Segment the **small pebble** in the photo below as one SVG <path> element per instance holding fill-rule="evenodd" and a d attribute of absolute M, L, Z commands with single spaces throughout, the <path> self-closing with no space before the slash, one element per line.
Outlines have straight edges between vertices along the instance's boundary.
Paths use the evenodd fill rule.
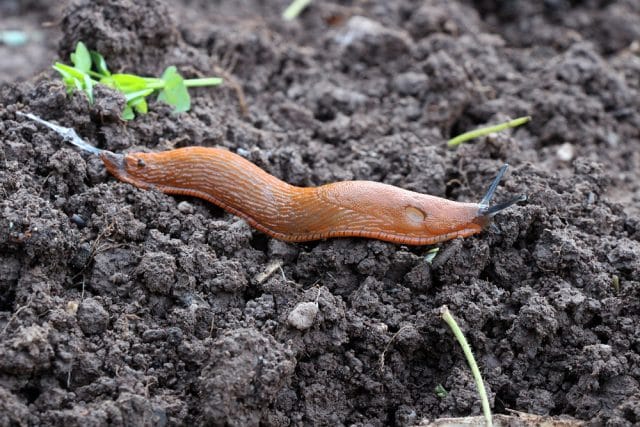
<path fill-rule="evenodd" d="M 166 341 L 170 344 L 174 346 L 177 346 L 181 344 L 183 340 L 183 333 L 181 329 L 177 327 L 171 327 L 166 329 L 167 335 Z"/>
<path fill-rule="evenodd" d="M 558 149 L 556 154 L 560 160 L 567 162 L 571 161 L 575 156 L 575 149 L 573 145 L 573 144 L 566 142 L 565 143 L 561 145 Z"/>
<path fill-rule="evenodd" d="M 385 334 L 387 333 L 389 328 L 387 327 L 389 326 L 384 323 L 376 323 L 378 324 L 373 324 L 373 329 L 380 334 Z"/>
<path fill-rule="evenodd" d="M 83 217 L 82 217 L 76 213 L 74 213 L 70 218 L 72 222 L 76 224 L 78 227 L 82 228 L 86 226 L 86 222 Z"/>
<path fill-rule="evenodd" d="M 93 335 L 102 333 L 108 328 L 109 316 L 108 314 L 100 302 L 92 298 L 87 298 L 80 303 L 77 312 L 78 323 L 83 332 L 87 335 Z"/>
<path fill-rule="evenodd" d="M 194 211 L 194 207 L 189 202 L 183 201 L 177 205 L 178 210 L 182 213 L 185 214 L 192 214 Z"/>
<path fill-rule="evenodd" d="M 163 329 L 148 329 L 143 332 L 142 337 L 143 342 L 152 342 L 162 340 L 166 338 L 167 334 L 167 332 Z"/>
<path fill-rule="evenodd" d="M 289 313 L 288 320 L 289 325 L 299 330 L 305 330 L 310 328 L 313 324 L 318 312 L 318 304 L 315 302 L 301 302 Z"/>
<path fill-rule="evenodd" d="M 407 72 L 396 75 L 393 80 L 393 87 L 402 95 L 418 95 L 422 92 L 427 90 L 428 86 L 428 77 L 423 73 Z"/>
<path fill-rule="evenodd" d="M 79 305 L 77 301 L 69 301 L 67 304 L 66 310 L 68 314 L 72 315 L 76 315 Z"/>
<path fill-rule="evenodd" d="M 14 47 L 21 46 L 25 44 L 29 41 L 29 36 L 26 32 L 22 31 L 14 30 L 7 30 L 3 31 L 0 31 L 0 43 L 9 46 Z"/>

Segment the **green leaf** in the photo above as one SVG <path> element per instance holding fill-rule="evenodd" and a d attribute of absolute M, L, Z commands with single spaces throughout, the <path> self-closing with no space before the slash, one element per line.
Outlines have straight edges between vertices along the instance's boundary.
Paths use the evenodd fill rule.
<path fill-rule="evenodd" d="M 135 75 L 129 74 L 113 74 L 110 76 L 108 76 L 101 79 L 100 82 L 101 83 L 116 89 L 126 94 L 142 90 L 147 89 L 147 84 L 144 78 Z"/>
<path fill-rule="evenodd" d="M 66 70 L 58 68 L 54 65 L 53 68 L 61 74 L 64 83 L 67 90 L 67 94 L 69 95 L 73 93 L 75 87 L 75 83 L 74 82 L 75 78 L 69 73 Z"/>
<path fill-rule="evenodd" d="M 170 66 L 163 72 L 162 79 L 165 83 L 164 89 L 159 92 L 158 99 L 174 107 L 174 113 L 185 112 L 190 109 L 190 97 L 181 75 L 177 71 L 176 66 Z"/>
<path fill-rule="evenodd" d="M 67 89 L 67 93 L 70 94 L 76 89 L 80 90 L 86 93 L 90 102 L 94 103 L 93 90 L 94 82 L 89 75 L 75 68 L 59 63 L 57 63 L 52 67 L 61 74 L 64 82 Z"/>
<path fill-rule="evenodd" d="M 71 54 L 71 60 L 77 69 L 84 72 L 89 72 L 91 68 L 91 57 L 87 48 L 82 42 L 78 42 L 76 46 L 75 52 Z"/>
<path fill-rule="evenodd" d="M 53 68 L 65 76 L 73 77 L 79 80 L 84 80 L 84 76 L 87 75 L 86 73 L 73 67 L 57 62 L 53 65 Z"/>
<path fill-rule="evenodd" d="M 94 100 L 93 93 L 93 83 L 91 79 L 88 75 L 85 75 L 83 80 L 84 86 L 84 90 L 88 97 L 90 103 L 93 104 Z"/>
<path fill-rule="evenodd" d="M 72 66 L 57 62 L 52 67 L 60 74 L 69 94 L 76 90 L 83 90 L 92 104 L 95 100 L 94 93 L 94 87 L 97 82 L 110 87 L 122 93 L 127 100 L 127 104 L 122 113 L 123 120 L 133 120 L 137 114 L 144 114 L 148 112 L 148 96 L 158 91 L 158 99 L 174 107 L 174 113 L 183 112 L 190 110 L 190 96 L 188 92 L 188 87 L 213 86 L 221 84 L 223 79 L 216 77 L 184 80 L 174 65 L 166 68 L 161 78 L 151 77 L 142 77 L 137 75 L 120 73 L 111 74 L 103 57 L 98 51 L 89 51 L 83 42 L 78 42 L 75 50 L 71 55 Z"/>
<path fill-rule="evenodd" d="M 64 68 L 57 65 L 64 65 L 62 64 L 57 64 L 52 67 L 61 74 L 64 83 L 66 88 L 67 95 L 71 95 L 74 91 L 78 85 L 79 80 L 73 75 Z"/>
<path fill-rule="evenodd" d="M 134 112 L 136 112 L 139 114 L 146 114 L 148 111 L 148 105 L 145 98 L 147 96 L 153 92 L 153 88 L 144 90 L 129 94 L 125 96 L 127 100 L 127 104 L 123 113 L 123 117 L 125 120 L 129 120 L 133 119 L 135 115 Z"/>
<path fill-rule="evenodd" d="M 447 397 L 448 393 L 447 391 L 442 384 L 437 384 L 437 385 L 434 390 L 437 397 L 441 399 Z"/>
<path fill-rule="evenodd" d="M 74 77 L 71 77 L 67 78 L 63 78 L 63 81 L 65 84 L 67 95 L 71 95 L 74 91 L 77 85 L 76 86 L 77 79 L 73 78 Z"/>
<path fill-rule="evenodd" d="M 75 88 L 81 91 L 84 89 L 83 84 L 81 80 L 77 79 L 74 78 L 73 81 Z"/>
<path fill-rule="evenodd" d="M 145 89 L 143 90 L 142 90 L 125 94 L 125 98 L 127 102 L 131 101 L 136 98 L 141 97 L 145 97 L 153 93 L 154 89 Z"/>
<path fill-rule="evenodd" d="M 122 118 L 125 120 L 130 121 L 128 120 L 133 120 L 135 117 L 132 107 L 131 107 L 127 105 L 124 109 L 122 114 Z"/>
<path fill-rule="evenodd" d="M 148 111 L 148 106 L 146 101 L 144 97 L 139 97 L 130 101 L 128 104 L 129 105 L 135 109 L 139 114 L 146 114 Z"/>
<path fill-rule="evenodd" d="M 90 56 L 95 69 L 100 75 L 105 76 L 110 76 L 111 74 L 107 66 L 106 62 L 104 58 L 101 54 L 96 51 L 90 50 Z"/>

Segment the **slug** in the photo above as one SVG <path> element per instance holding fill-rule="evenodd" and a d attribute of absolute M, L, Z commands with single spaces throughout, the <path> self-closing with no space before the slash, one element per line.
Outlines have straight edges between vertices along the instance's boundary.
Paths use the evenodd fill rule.
<path fill-rule="evenodd" d="M 223 149 L 200 147 L 189 147 L 154 153 L 132 153 L 124 155 L 98 149 L 85 142 L 73 130 L 56 125 L 29 114 L 22 114 L 55 130 L 75 145 L 100 156 L 108 171 L 118 179 L 143 189 L 156 189 L 167 194 L 197 197 L 206 200 L 243 219 L 259 231 L 278 239 L 291 242 L 300 242 L 339 237 L 362 237 L 409 245 L 429 245 L 460 237 L 467 237 L 481 232 L 495 214 L 527 197 L 523 195 L 501 204 L 489 206 L 498 184 L 507 169 L 506 163 L 501 169 L 480 203 L 463 203 L 423 194 L 372 181 L 346 181 L 304 188 L 291 185 L 271 175 L 240 156 Z"/>

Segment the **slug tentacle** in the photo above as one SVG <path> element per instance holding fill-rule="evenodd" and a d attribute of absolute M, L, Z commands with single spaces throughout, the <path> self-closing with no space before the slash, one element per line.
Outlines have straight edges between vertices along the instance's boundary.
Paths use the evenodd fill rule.
<path fill-rule="evenodd" d="M 484 206 L 488 207 L 494 195 L 498 185 L 508 168 L 508 164 L 506 162 L 500 169 L 497 175 L 494 179 L 485 195 L 479 204 L 482 208 Z"/>
<path fill-rule="evenodd" d="M 479 204 L 478 216 L 490 218 L 499 212 L 519 202 L 525 201 L 527 200 L 527 196 L 523 194 L 516 197 L 506 202 L 500 203 L 490 207 L 490 203 L 494 195 L 498 185 L 508 168 L 508 164 L 505 163 L 500 169 L 496 177 L 492 182 L 487 192 Z"/>
<path fill-rule="evenodd" d="M 506 209 L 519 202 L 527 201 L 527 196 L 523 194 L 518 196 L 517 196 L 510 200 L 493 206 L 487 207 L 480 207 L 480 215 L 491 217 L 503 210 Z"/>

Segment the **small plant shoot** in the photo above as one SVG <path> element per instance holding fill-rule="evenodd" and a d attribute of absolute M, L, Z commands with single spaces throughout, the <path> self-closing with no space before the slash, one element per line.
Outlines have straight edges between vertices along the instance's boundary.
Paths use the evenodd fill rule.
<path fill-rule="evenodd" d="M 174 107 L 174 113 L 186 112 L 190 109 L 191 101 L 188 91 L 188 87 L 215 86 L 222 84 L 222 79 L 217 77 L 194 79 L 184 79 L 178 72 L 176 66 L 169 66 L 160 78 L 138 76 L 133 74 L 115 73 L 110 72 L 104 58 L 100 53 L 87 49 L 84 43 L 78 42 L 75 50 L 70 56 L 73 67 L 59 62 L 54 63 L 53 68 L 60 73 L 69 94 L 76 90 L 84 92 L 92 104 L 94 100 L 93 87 L 97 84 L 102 84 L 124 93 L 126 104 L 121 117 L 126 120 L 132 120 L 136 114 L 146 114 L 148 110 L 147 97 L 153 94 L 157 94 L 157 99 Z"/>
<path fill-rule="evenodd" d="M 282 18 L 287 21 L 291 21 L 296 19 L 300 14 L 311 2 L 311 0 L 293 0 L 290 4 L 285 10 L 282 14 Z"/>
<path fill-rule="evenodd" d="M 450 328 L 461 347 L 466 358 L 468 364 L 471 369 L 474 380 L 475 381 L 487 427 L 493 427 L 493 419 L 487 394 L 481 374 L 470 347 L 462 331 L 446 306 L 443 306 L 439 309 L 441 317 Z"/>
<path fill-rule="evenodd" d="M 434 391 L 437 397 L 441 399 L 443 399 L 447 397 L 448 396 L 448 392 L 447 391 L 442 384 L 438 384 L 435 388 Z"/>
<path fill-rule="evenodd" d="M 428 264 L 432 264 L 432 263 L 436 256 L 439 252 L 440 249 L 437 247 L 430 249 L 427 253 L 425 257 L 425 259 Z"/>
<path fill-rule="evenodd" d="M 451 139 L 447 142 L 448 148 L 455 148 L 462 143 L 473 139 L 493 133 L 499 132 L 509 128 L 514 128 L 523 125 L 531 120 L 530 116 L 516 118 L 516 119 L 493 126 L 483 127 L 472 131 L 466 132 Z"/>

